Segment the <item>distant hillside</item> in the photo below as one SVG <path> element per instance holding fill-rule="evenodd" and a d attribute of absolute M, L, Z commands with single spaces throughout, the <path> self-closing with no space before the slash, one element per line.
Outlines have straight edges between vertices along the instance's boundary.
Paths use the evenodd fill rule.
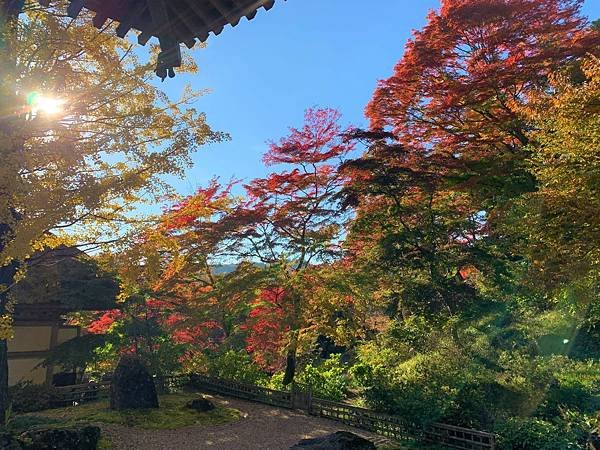
<path fill-rule="evenodd" d="M 234 272 L 238 265 L 239 264 L 225 264 L 223 265 L 217 265 L 212 267 L 214 274 L 222 274 Z"/>
<path fill-rule="evenodd" d="M 212 267 L 214 274 L 225 274 L 230 273 L 236 270 L 238 264 L 223 264 L 221 265 L 216 265 L 212 266 Z M 258 263 L 258 262 L 254 264 L 259 267 L 265 267 L 265 263 Z"/>

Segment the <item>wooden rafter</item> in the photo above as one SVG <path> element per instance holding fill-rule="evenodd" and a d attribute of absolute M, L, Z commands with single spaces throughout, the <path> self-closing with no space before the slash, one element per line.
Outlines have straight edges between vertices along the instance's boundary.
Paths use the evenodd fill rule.
<path fill-rule="evenodd" d="M 123 38 L 131 28 L 139 31 L 138 42 L 144 46 L 152 36 L 158 38 L 162 50 L 157 62 L 157 74 L 162 77 L 174 75 L 173 68 L 180 66 L 181 58 L 178 49 L 180 42 L 191 48 L 197 40 L 205 42 L 211 33 L 218 36 L 226 25 L 236 26 L 244 16 L 251 21 L 261 7 L 269 11 L 273 6 L 276 0 L 70 0 L 67 12 L 71 17 L 76 17 L 84 7 L 95 13 L 92 23 L 100 29 L 109 18 L 118 23 L 116 33 Z M 39 0 L 40 4 L 48 6 L 52 0 Z"/>

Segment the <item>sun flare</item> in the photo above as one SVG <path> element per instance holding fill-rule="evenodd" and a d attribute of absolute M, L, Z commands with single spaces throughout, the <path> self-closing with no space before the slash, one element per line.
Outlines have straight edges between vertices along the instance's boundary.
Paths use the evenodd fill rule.
<path fill-rule="evenodd" d="M 64 110 L 64 106 L 66 102 L 66 100 L 62 98 L 45 95 L 40 94 L 36 92 L 32 92 L 28 97 L 27 101 L 31 108 L 31 111 L 35 114 L 55 115 L 60 113 Z"/>

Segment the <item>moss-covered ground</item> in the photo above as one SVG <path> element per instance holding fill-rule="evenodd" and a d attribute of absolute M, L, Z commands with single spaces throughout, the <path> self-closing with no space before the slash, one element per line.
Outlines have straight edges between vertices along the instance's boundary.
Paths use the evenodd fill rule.
<path fill-rule="evenodd" d="M 241 412 L 231 408 L 216 407 L 213 411 L 203 413 L 186 408 L 186 403 L 200 394 L 193 393 L 164 395 L 160 397 L 160 408 L 152 409 L 113 411 L 108 408 L 108 400 L 92 402 L 80 405 L 54 409 L 16 416 L 12 419 L 10 427 L 16 431 L 29 428 L 38 425 L 69 425 L 79 423 L 113 424 L 148 429 L 175 429 L 190 426 L 201 426 L 222 424 L 234 421 L 241 417 Z"/>

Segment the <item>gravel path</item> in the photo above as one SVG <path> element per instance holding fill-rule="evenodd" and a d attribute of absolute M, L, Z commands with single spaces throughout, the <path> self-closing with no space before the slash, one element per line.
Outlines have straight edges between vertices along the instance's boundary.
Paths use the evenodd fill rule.
<path fill-rule="evenodd" d="M 321 436 L 335 431 L 346 430 L 359 434 L 377 443 L 385 443 L 384 439 L 376 435 L 350 428 L 334 421 L 308 416 L 298 412 L 236 399 L 213 396 L 208 396 L 216 404 L 237 409 L 242 412 L 244 417 L 237 421 L 222 425 L 199 427 L 188 427 L 175 430 L 152 430 L 136 429 L 118 426 L 103 426 L 104 434 L 109 437 L 115 449 L 122 450 L 260 450 L 287 450 L 301 439 Z"/>

